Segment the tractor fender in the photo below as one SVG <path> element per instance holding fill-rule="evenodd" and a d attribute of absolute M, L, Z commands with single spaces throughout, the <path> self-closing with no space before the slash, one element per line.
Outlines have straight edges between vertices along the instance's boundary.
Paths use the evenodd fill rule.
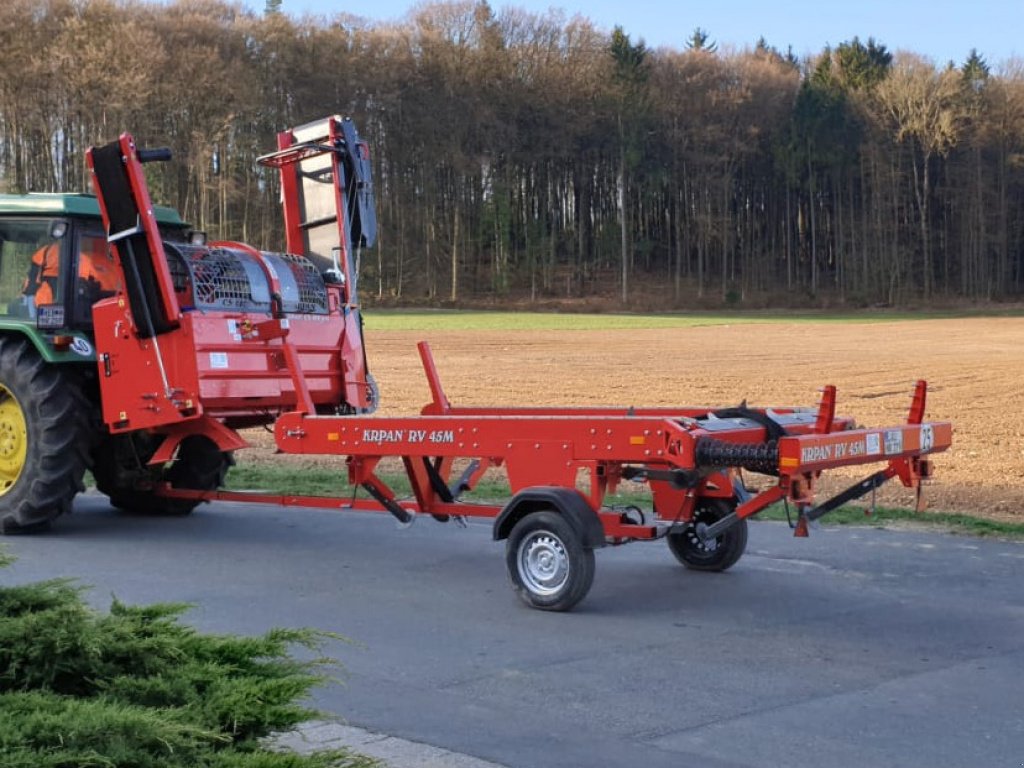
<path fill-rule="evenodd" d="M 573 489 L 557 486 L 538 486 L 525 489 L 516 494 L 506 505 L 495 521 L 493 529 L 493 539 L 497 541 L 507 539 L 516 523 L 530 513 L 542 510 L 552 510 L 560 514 L 579 535 L 584 545 L 589 548 L 597 548 L 605 546 L 605 532 L 599 517 L 579 492 Z"/>
<path fill-rule="evenodd" d="M 19 336 L 28 340 L 46 363 L 88 363 L 95 365 L 96 358 L 95 349 L 91 341 L 82 333 L 75 331 L 62 331 L 58 333 L 71 338 L 71 343 L 63 349 L 57 349 L 52 342 L 51 336 L 37 329 L 34 323 L 18 320 L 0 319 L 0 336 Z"/>

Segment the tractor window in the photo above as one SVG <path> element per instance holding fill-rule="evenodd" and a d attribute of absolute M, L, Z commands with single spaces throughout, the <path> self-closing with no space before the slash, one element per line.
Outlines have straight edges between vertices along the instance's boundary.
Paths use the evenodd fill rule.
<path fill-rule="evenodd" d="M 35 318 L 35 307 L 41 304 L 58 304 L 63 302 L 64 293 L 63 276 L 60 269 L 61 256 L 64 250 L 64 236 L 68 229 L 67 222 L 44 219 L 7 220 L 0 221 L 0 315 L 29 318 Z"/>
<path fill-rule="evenodd" d="M 114 257 L 107 243 L 105 235 L 98 231 L 80 233 L 77 239 L 77 259 L 74 308 L 74 327 L 90 326 L 92 322 L 91 308 L 96 301 L 113 295 L 119 290 L 121 275 L 115 264 Z"/>

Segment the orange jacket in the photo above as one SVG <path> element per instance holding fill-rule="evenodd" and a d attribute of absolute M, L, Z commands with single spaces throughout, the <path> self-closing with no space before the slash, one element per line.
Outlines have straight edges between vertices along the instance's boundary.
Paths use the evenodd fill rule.
<path fill-rule="evenodd" d="M 32 256 L 30 270 L 22 291 L 26 296 L 34 296 L 36 305 L 51 304 L 54 300 L 59 272 L 60 247 L 58 242 L 53 242 L 38 249 Z"/>
<path fill-rule="evenodd" d="M 114 291 L 118 288 L 119 278 L 119 273 L 104 241 L 98 238 L 86 238 L 82 243 L 82 250 L 79 263 L 79 278 L 83 280 L 95 280 L 102 291 Z"/>

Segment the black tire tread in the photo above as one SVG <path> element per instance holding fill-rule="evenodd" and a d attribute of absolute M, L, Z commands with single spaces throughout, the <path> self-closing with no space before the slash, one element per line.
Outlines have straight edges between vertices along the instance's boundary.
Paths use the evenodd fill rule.
<path fill-rule="evenodd" d="M 570 610 L 586 596 L 592 585 L 595 569 L 595 561 L 593 549 L 584 545 L 582 539 L 572 526 L 555 510 L 539 510 L 527 514 L 514 525 L 506 543 L 506 564 L 513 589 L 524 603 L 531 607 L 546 611 L 561 612 Z M 526 535 L 537 530 L 546 530 L 556 535 L 566 548 L 569 560 L 570 580 L 560 592 L 550 596 L 535 595 L 520 579 L 517 562 L 519 545 Z"/>
<path fill-rule="evenodd" d="M 20 477 L 0 499 L 0 528 L 5 533 L 26 532 L 43 528 L 60 515 L 70 513 L 75 495 L 84 490 L 83 475 L 91 464 L 91 448 L 97 437 L 92 425 L 92 414 L 96 407 L 86 396 L 82 369 L 72 364 L 54 365 L 46 362 L 26 338 L 3 335 L 0 339 L 0 377 L 16 396 L 24 412 L 28 434 L 26 461 Z"/>
<path fill-rule="evenodd" d="M 748 528 L 746 519 L 742 519 L 733 527 L 719 537 L 719 546 L 712 558 L 691 557 L 689 535 L 686 531 L 670 533 L 667 537 L 668 548 L 680 563 L 691 570 L 714 572 L 724 571 L 736 564 L 745 552 L 748 540 Z M 705 499 L 698 502 L 698 513 L 702 510 L 708 514 L 709 521 L 714 522 L 730 514 L 735 505 L 720 499 Z"/>
<path fill-rule="evenodd" d="M 125 486 L 118 478 L 116 463 L 121 455 L 113 444 L 97 458 L 95 473 L 98 490 L 108 496 L 113 507 L 127 512 L 154 515 L 185 516 L 192 512 L 201 502 L 196 500 L 166 498 L 155 495 L 146 485 L 166 481 L 174 487 L 198 490 L 214 490 L 223 485 L 227 471 L 233 462 L 230 454 L 221 452 L 208 438 L 195 435 L 184 438 L 174 461 L 164 466 L 147 469 L 141 483 Z M 155 443 L 143 450 L 140 460 L 147 461 L 156 447 Z M 122 436 L 120 440 L 130 440 L 131 436 Z"/>

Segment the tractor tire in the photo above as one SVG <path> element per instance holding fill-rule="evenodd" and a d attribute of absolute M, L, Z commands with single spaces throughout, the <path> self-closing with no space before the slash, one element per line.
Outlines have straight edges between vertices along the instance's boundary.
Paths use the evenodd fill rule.
<path fill-rule="evenodd" d="M 688 568 L 700 571 L 723 571 L 734 565 L 744 553 L 748 538 L 747 520 L 743 519 L 736 525 L 713 540 L 703 543 L 697 535 L 698 526 L 710 525 L 732 513 L 735 505 L 720 499 L 703 499 L 698 503 L 692 520 L 683 528 L 668 534 L 667 539 L 669 548 L 678 561 Z"/>
<path fill-rule="evenodd" d="M 83 476 L 90 463 L 90 450 L 95 432 L 91 426 L 94 407 L 85 397 L 83 374 L 76 366 L 48 364 L 26 338 L 0 337 L 0 529 L 4 533 L 28 532 L 46 527 L 61 514 L 70 513 L 75 495 L 84 490 Z"/>
<path fill-rule="evenodd" d="M 167 498 L 156 495 L 152 490 L 157 483 L 168 482 L 172 487 L 197 490 L 215 490 L 223 485 L 227 471 L 234 464 L 231 454 L 220 451 L 212 441 L 200 435 L 189 436 L 182 440 L 174 460 L 162 466 L 150 467 L 147 463 L 160 441 L 129 435 L 114 437 L 98 451 L 93 471 L 98 490 L 108 496 L 113 507 L 130 513 L 170 516 L 185 516 L 192 512 L 201 502 L 197 500 Z"/>
<path fill-rule="evenodd" d="M 528 606 L 542 610 L 562 612 L 569 610 L 585 597 L 592 585 L 595 569 L 594 549 L 586 546 L 577 532 L 560 514 L 552 510 L 540 510 L 526 515 L 513 526 L 506 544 L 506 564 L 514 591 Z"/>

